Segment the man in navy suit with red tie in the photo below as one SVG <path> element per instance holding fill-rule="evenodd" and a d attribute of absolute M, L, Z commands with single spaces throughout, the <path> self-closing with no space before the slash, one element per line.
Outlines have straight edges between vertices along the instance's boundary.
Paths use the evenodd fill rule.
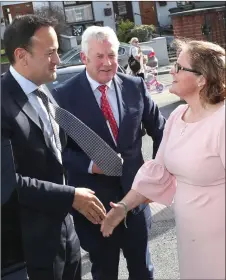
<path fill-rule="evenodd" d="M 114 150 L 120 155 L 123 161 L 123 167 L 122 176 L 106 176 L 93 160 L 87 156 L 81 148 L 73 142 L 69 140 L 63 156 L 63 161 L 68 173 L 69 184 L 75 186 L 87 186 L 92 189 L 108 211 L 110 210 L 109 201 L 119 202 L 130 189 L 135 176 L 144 161 L 141 153 L 142 137 L 141 123 L 143 123 L 148 135 L 153 138 L 153 158 L 156 153 L 162 138 L 165 121 L 157 106 L 152 100 L 142 79 L 138 77 L 133 77 L 122 74 L 116 74 L 118 65 L 118 52 L 119 42 L 115 33 L 110 27 L 104 27 L 93 26 L 86 29 L 82 36 L 81 51 L 81 59 L 86 66 L 86 70 L 54 90 L 53 94 L 59 105 L 70 112 L 81 120 L 94 131 Z M 115 229 L 111 237 L 105 239 L 100 232 L 100 225 L 94 225 L 77 212 L 73 210 L 73 215 L 81 245 L 89 254 L 92 265 L 91 271 L 94 280 L 118 280 L 119 249 L 122 249 L 127 262 L 130 280 L 148 280 L 153 279 L 153 267 L 150 260 L 150 255 L 148 247 L 148 238 L 151 222 L 151 213 L 148 205 L 141 205 L 127 215 L 127 229 L 123 223 Z"/>

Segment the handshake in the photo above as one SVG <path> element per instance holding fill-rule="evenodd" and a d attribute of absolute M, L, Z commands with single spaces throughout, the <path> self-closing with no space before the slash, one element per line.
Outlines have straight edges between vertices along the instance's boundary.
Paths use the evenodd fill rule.
<path fill-rule="evenodd" d="M 94 224 L 101 224 L 101 231 L 104 237 L 107 237 L 111 235 L 115 227 L 122 221 L 125 216 L 125 209 L 123 205 L 110 202 L 110 206 L 113 208 L 106 214 L 106 209 L 99 199 L 95 196 L 95 192 L 87 188 L 76 188 L 75 191 L 74 201 L 73 202 L 72 207 L 83 215 L 91 222 Z"/>

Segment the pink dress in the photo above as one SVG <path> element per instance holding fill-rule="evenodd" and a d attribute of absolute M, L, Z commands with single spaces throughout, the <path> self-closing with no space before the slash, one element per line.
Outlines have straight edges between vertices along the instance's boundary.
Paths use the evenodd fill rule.
<path fill-rule="evenodd" d="M 225 106 L 223 106 L 210 116 L 196 123 L 186 123 L 182 120 L 182 116 L 188 105 L 181 105 L 174 110 L 168 120 L 166 125 L 162 142 L 155 160 L 148 161 L 140 168 L 135 178 L 132 188 L 153 201 L 166 205 L 170 205 L 174 198 L 174 208 L 176 224 L 180 275 L 180 279 L 225 279 Z"/>

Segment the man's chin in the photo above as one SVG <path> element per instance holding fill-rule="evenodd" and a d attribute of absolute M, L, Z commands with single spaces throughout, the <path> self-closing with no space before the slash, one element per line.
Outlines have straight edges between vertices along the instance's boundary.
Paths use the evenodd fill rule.
<path fill-rule="evenodd" d="M 99 79 L 101 82 L 102 83 L 107 83 L 113 79 L 114 75 L 112 72 L 104 72 L 106 73 L 101 73 L 101 75 L 99 75 Z"/>
<path fill-rule="evenodd" d="M 57 77 L 57 75 L 55 71 L 53 74 L 52 72 L 49 76 L 48 74 L 48 80 L 46 79 L 47 80 L 46 83 L 55 81 Z"/>

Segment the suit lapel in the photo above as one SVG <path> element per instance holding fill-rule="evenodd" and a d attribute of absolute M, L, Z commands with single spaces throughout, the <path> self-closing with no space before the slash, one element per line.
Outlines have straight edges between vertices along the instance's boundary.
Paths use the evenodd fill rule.
<path fill-rule="evenodd" d="M 45 140 L 46 145 L 52 152 L 59 162 L 56 152 L 52 146 L 51 140 L 49 136 L 45 130 L 43 129 L 43 125 L 41 120 L 37 114 L 37 113 L 33 107 L 30 103 L 26 95 L 18 83 L 11 74 L 9 70 L 5 75 L 7 75 L 6 79 L 7 78 L 9 82 L 9 89 L 13 98 L 14 98 L 15 102 L 19 105 L 22 110 L 27 116 L 27 117 L 31 119 L 42 132 Z"/>
<path fill-rule="evenodd" d="M 119 114 L 119 121 L 120 119 L 119 127 L 117 143 L 119 143 L 120 139 L 122 136 L 123 131 L 122 130 L 122 124 L 124 119 L 125 113 L 125 104 L 123 98 L 123 90 L 124 92 L 122 81 L 117 74 L 114 78 L 113 81 L 116 93 L 118 106 Z"/>

